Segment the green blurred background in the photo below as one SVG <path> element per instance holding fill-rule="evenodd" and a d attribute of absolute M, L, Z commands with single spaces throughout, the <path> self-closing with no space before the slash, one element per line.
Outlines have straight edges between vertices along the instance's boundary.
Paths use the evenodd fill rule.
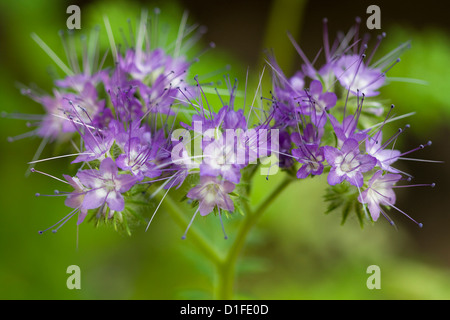
<path fill-rule="evenodd" d="M 253 232 L 240 260 L 237 287 L 238 298 L 265 299 L 450 299 L 449 169 L 450 59 L 450 28 L 446 5 L 440 1 L 414 2 L 394 4 L 388 1 L 317 1 L 303 2 L 283 0 L 265 1 L 130 1 L 42 1 L 19 0 L 0 2 L 0 110 L 34 114 L 42 112 L 40 105 L 21 95 L 17 84 L 35 84 L 48 92 L 52 86 L 52 73 L 59 72 L 50 59 L 29 36 L 33 31 L 59 54 L 63 53 L 57 31 L 66 28 L 66 6 L 76 4 L 81 7 L 82 34 L 98 23 L 102 26 L 102 47 L 108 45 L 101 18 L 107 13 L 114 31 L 139 17 L 141 8 L 161 8 L 162 15 L 176 32 L 184 9 L 189 10 L 189 21 L 207 26 L 208 32 L 197 46 L 200 50 L 213 40 L 217 47 L 201 57 L 193 72 L 203 74 L 230 64 L 230 75 L 244 83 L 247 66 L 251 77 L 257 78 L 261 70 L 262 49 L 272 46 L 287 74 L 292 74 L 301 62 L 286 37 L 286 28 L 291 31 L 309 57 L 314 57 L 322 44 L 322 18 L 327 17 L 332 37 L 339 30 L 347 31 L 359 15 L 365 31 L 366 7 L 372 3 L 381 7 L 382 30 L 388 34 L 379 51 L 388 52 L 404 41 L 411 40 L 413 47 L 402 56 L 402 61 L 390 71 L 389 76 L 421 79 L 429 84 L 394 82 L 382 90 L 382 96 L 396 105 L 399 114 L 415 111 L 416 115 L 393 126 L 392 130 L 409 122 L 411 130 L 399 139 L 396 147 L 407 150 L 432 139 L 433 145 L 413 157 L 446 161 L 442 164 L 403 162 L 400 168 L 415 175 L 417 182 L 438 184 L 434 189 L 422 188 L 397 189 L 398 206 L 425 225 L 422 230 L 399 213 L 391 213 L 398 226 L 396 231 L 383 219 L 362 229 L 355 217 L 342 226 L 338 214 L 325 215 L 324 192 L 326 184 L 322 177 L 293 185 L 271 206 Z M 61 198 L 35 198 L 36 192 L 49 194 L 62 187 L 56 181 L 40 175 L 25 176 L 25 172 L 40 142 L 36 137 L 8 143 L 7 138 L 30 130 L 22 120 L 0 119 L 1 180 L 0 205 L 0 299 L 210 299 L 215 270 L 195 249 L 188 240 L 180 240 L 182 230 L 161 210 L 147 233 L 142 225 L 130 236 L 119 234 L 111 227 L 82 223 L 78 233 L 78 250 L 75 220 L 68 222 L 57 234 L 36 232 L 53 224 L 68 212 Z M 195 223 L 218 249 L 225 250 L 228 245 L 223 239 L 217 219 L 196 219 Z M 81 267 L 81 290 L 70 290 L 66 288 L 67 266 L 76 264 Z M 282 177 L 278 175 L 266 180 L 258 175 L 255 182 L 255 203 Z M 377 264 L 381 269 L 381 290 L 368 290 L 366 268 Z M 67 172 L 68 160 L 58 160 L 41 164 L 40 169 L 58 176 Z M 241 218 L 238 214 L 225 224 L 231 239 Z M 55 148 L 48 145 L 41 158 L 52 156 Z"/>

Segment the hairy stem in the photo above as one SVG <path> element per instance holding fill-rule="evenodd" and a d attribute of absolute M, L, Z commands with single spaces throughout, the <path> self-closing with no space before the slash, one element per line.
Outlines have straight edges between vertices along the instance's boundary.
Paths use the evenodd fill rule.
<path fill-rule="evenodd" d="M 292 181 L 294 181 L 291 176 L 287 176 L 265 199 L 253 212 L 247 212 L 246 217 L 228 253 L 222 263 L 217 265 L 218 277 L 216 296 L 219 300 L 226 300 L 233 299 L 234 285 L 236 267 L 236 263 L 240 253 L 245 243 L 247 236 L 254 225 L 271 204 Z"/>

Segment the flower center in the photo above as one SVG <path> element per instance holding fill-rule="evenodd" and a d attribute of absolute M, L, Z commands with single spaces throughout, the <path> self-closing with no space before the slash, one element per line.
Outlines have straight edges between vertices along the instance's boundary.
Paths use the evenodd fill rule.
<path fill-rule="evenodd" d="M 344 158 L 342 164 L 341 162 L 340 167 L 341 171 L 346 172 L 350 172 L 352 171 L 360 165 L 360 162 L 352 155 L 347 155 L 348 158 L 350 158 L 350 160 Z"/>

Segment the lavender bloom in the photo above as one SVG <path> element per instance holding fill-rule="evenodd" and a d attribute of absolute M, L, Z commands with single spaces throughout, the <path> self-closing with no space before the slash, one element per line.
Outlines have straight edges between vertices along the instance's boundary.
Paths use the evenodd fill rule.
<path fill-rule="evenodd" d="M 107 81 L 109 75 L 107 70 L 102 70 L 92 75 L 88 72 L 79 73 L 72 75 L 68 76 L 65 78 L 60 80 L 56 80 L 55 83 L 57 87 L 67 89 L 71 89 L 78 93 L 82 93 L 85 90 L 86 86 L 90 86 L 95 87 L 99 84 Z"/>
<path fill-rule="evenodd" d="M 322 127 L 325 126 L 328 116 L 327 111 L 335 106 L 337 101 L 337 97 L 335 93 L 331 92 L 323 92 L 323 88 L 321 82 L 317 80 L 313 80 L 310 85 L 309 89 L 306 96 L 301 104 L 302 112 L 305 115 L 309 115 L 313 124 L 318 127 Z"/>
<path fill-rule="evenodd" d="M 36 132 L 37 135 L 44 138 L 49 138 L 53 140 L 57 139 L 63 133 L 72 133 L 76 131 L 76 129 L 73 124 L 69 119 L 68 116 L 73 109 L 73 105 L 69 104 L 71 100 L 76 99 L 76 95 L 72 93 L 65 93 L 61 92 L 56 89 L 53 89 L 53 96 L 47 95 L 38 95 L 31 90 L 28 89 L 21 91 L 29 96 L 44 107 L 46 114 L 42 116 L 42 119 L 39 124 L 39 127 Z"/>
<path fill-rule="evenodd" d="M 157 165 L 151 160 L 155 160 L 158 150 L 158 145 L 156 144 L 151 145 L 147 144 L 143 144 L 139 138 L 135 137 L 130 139 L 124 147 L 125 152 L 117 157 L 116 163 L 121 170 L 130 171 L 138 180 L 142 180 L 146 177 L 153 178 L 157 177 L 161 174 L 160 170 L 156 168 Z"/>
<path fill-rule="evenodd" d="M 115 162 L 111 158 L 107 158 L 102 161 L 98 170 L 94 169 L 82 170 L 77 173 L 78 178 L 84 187 L 89 189 L 85 194 L 81 208 L 84 209 L 94 209 L 100 207 L 106 203 L 111 210 L 118 211 L 124 210 L 124 199 L 122 194 L 130 189 L 137 181 L 133 176 L 126 174 L 119 174 Z"/>
<path fill-rule="evenodd" d="M 341 124 L 333 115 L 329 115 L 330 121 L 333 127 L 335 133 L 338 140 L 338 145 L 340 146 L 348 139 L 352 139 L 358 141 L 358 142 L 364 140 L 367 136 L 367 130 L 357 130 L 358 118 L 352 115 L 345 117 Z"/>
<path fill-rule="evenodd" d="M 85 126 L 85 132 L 80 134 L 84 144 L 85 151 L 80 154 L 72 163 L 87 162 L 92 161 L 97 159 L 101 160 L 106 158 L 114 142 L 115 137 L 114 132 L 109 130 L 100 131 L 93 131 L 87 126 Z"/>
<path fill-rule="evenodd" d="M 209 213 L 213 211 L 215 207 L 232 212 L 234 209 L 234 204 L 229 195 L 233 191 L 236 186 L 232 183 L 227 181 L 219 180 L 214 177 L 202 176 L 198 185 L 193 188 L 187 193 L 187 197 L 199 201 L 199 211 L 202 216 L 208 215 Z"/>
<path fill-rule="evenodd" d="M 273 58 L 272 67 L 274 70 L 274 81 L 273 85 L 274 89 L 274 96 L 276 103 L 274 104 L 273 115 L 277 125 L 281 127 L 294 126 L 298 121 L 298 117 L 296 114 L 300 109 L 300 103 L 305 94 L 304 87 L 305 82 L 302 73 L 298 72 L 288 79 L 283 73 Z"/>
<path fill-rule="evenodd" d="M 68 175 L 62 175 L 67 181 L 74 189 L 73 193 L 69 193 L 65 201 L 65 205 L 72 208 L 76 209 L 80 209 L 80 215 L 79 213 L 78 218 L 77 225 L 81 224 L 86 216 L 88 211 L 86 208 L 81 208 L 84 200 L 85 193 L 87 189 L 81 184 L 80 180 L 76 177 L 72 177 Z"/>
<path fill-rule="evenodd" d="M 299 162 L 303 164 L 297 172 L 297 178 L 302 179 L 306 178 L 310 175 L 322 175 L 324 167 L 323 162 L 325 160 L 324 155 L 324 147 L 320 147 L 315 144 L 303 144 L 300 148 L 292 150 L 292 154 L 297 160 Z"/>
<path fill-rule="evenodd" d="M 398 174 L 383 174 L 383 170 L 378 170 L 380 171 L 375 172 L 371 179 L 369 180 L 368 184 L 368 188 L 362 192 L 358 199 L 359 203 L 367 204 L 371 217 L 376 222 L 379 217 L 381 211 L 382 213 L 381 205 L 389 206 L 393 206 L 396 201 L 396 196 L 392 188 L 397 182 L 401 180 L 402 176 Z"/>
<path fill-rule="evenodd" d="M 292 140 L 290 135 L 288 131 L 284 130 L 280 131 L 279 132 L 279 162 L 278 164 L 280 168 L 291 168 L 294 163 L 294 159 L 290 156 L 292 145 Z M 255 150 L 259 150 L 259 147 L 258 149 Z"/>
<path fill-rule="evenodd" d="M 114 223 L 126 226 L 128 218 L 139 214 L 135 207 L 158 198 L 164 192 L 149 222 L 149 226 L 162 203 L 171 197 L 171 188 L 178 188 L 177 198 L 187 198 L 198 206 L 187 228 L 186 233 L 199 211 L 202 216 L 218 213 L 223 227 L 221 211 L 233 212 L 240 203 L 244 212 L 258 215 L 260 206 L 255 211 L 245 202 L 250 194 L 252 177 L 257 171 L 266 176 L 281 168 L 289 175 L 286 181 L 295 176 L 300 179 L 321 175 L 329 169 L 327 201 L 331 202 L 329 209 L 343 208 L 344 220 L 353 209 L 359 218 L 363 217 L 360 203 L 368 205 L 372 220 L 376 221 L 385 206 L 396 208 L 393 189 L 402 176 L 392 165 L 398 160 L 417 160 L 402 157 L 424 146 L 403 153 L 386 147 L 398 137 L 398 133 L 382 144 L 381 130 L 389 118 L 389 113 L 376 134 L 368 133 L 379 125 L 370 123 L 375 117 L 366 117 L 367 112 L 375 113 L 384 110 L 384 103 L 375 97 L 386 79 L 386 73 L 404 46 L 370 65 L 379 43 L 366 56 L 368 37 L 359 37 L 360 20 L 345 34 L 340 34 L 330 46 L 326 20 L 324 20 L 323 47 L 311 62 L 289 34 L 290 40 L 303 61 L 292 75 L 285 75 L 272 54 L 268 60 L 272 73 L 272 89 L 270 98 L 257 99 L 260 92 L 264 92 L 262 74 L 253 99 L 245 91 L 242 109 L 235 110 L 237 83 L 225 77 L 228 93 L 221 95 L 216 88 L 221 105 L 215 106 L 207 99 L 210 91 L 200 85 L 198 76 L 194 77 L 196 87 L 186 82 L 193 59 L 184 56 L 185 51 L 192 47 L 199 34 L 194 33 L 196 26 L 187 26 L 187 14 L 183 15 L 176 40 L 167 47 L 160 47 L 156 30 L 148 29 L 158 24 L 143 11 L 135 39 L 124 39 L 125 47 L 115 47 L 109 22 L 105 19 L 115 65 L 103 69 L 103 62 L 108 61 L 105 54 L 101 67 L 92 59 L 98 56 L 97 47 L 84 41 L 82 69 L 75 51 L 68 52 L 69 68 L 37 37 L 38 44 L 47 51 L 67 76 L 57 81 L 52 95 L 38 95 L 28 90 L 24 91 L 45 108 L 46 114 L 38 117 L 29 115 L 30 126 L 39 125 L 33 133 L 45 138 L 38 149 L 40 153 L 48 141 L 58 139 L 63 132 L 80 138 L 79 151 L 77 140 L 70 141 L 77 152 L 42 160 L 37 154 L 30 164 L 59 158 L 77 156 L 73 163 L 80 163 L 81 168 L 74 177 L 64 175 L 65 180 L 74 190 L 60 195 L 66 196 L 65 205 L 73 209 L 60 221 L 61 225 L 78 213 L 77 225 L 83 222 L 89 210 L 97 208 L 97 217 L 114 217 Z M 369 109 L 362 110 L 365 96 L 371 96 Z M 236 184 L 240 193 L 238 202 L 234 203 Z M 285 185 L 267 197 L 270 202 Z M 184 124 L 177 119 L 179 115 L 190 118 Z M 191 174 L 200 180 L 195 186 L 192 179 L 186 179 Z M 320 54 L 324 55 L 325 64 L 317 65 Z M 178 109 L 189 105 L 193 110 Z M 202 77 L 207 79 L 213 72 Z"/>
<path fill-rule="evenodd" d="M 127 50 L 124 57 L 119 56 L 119 61 L 118 72 L 129 82 L 126 84 L 138 87 L 140 95 L 144 101 L 148 111 L 174 115 L 170 105 L 177 99 L 181 99 L 184 96 L 180 93 L 179 88 L 185 90 L 185 94 L 191 95 L 193 91 L 185 81 L 186 72 L 191 65 L 181 56 L 174 57 L 168 54 L 161 48 L 153 50 L 143 50 L 139 48 Z"/>
<path fill-rule="evenodd" d="M 176 186 L 177 190 L 182 184 L 187 177 L 194 169 L 198 169 L 199 167 L 198 163 L 194 161 L 190 158 L 187 150 L 185 145 L 180 141 L 175 141 L 170 149 L 172 156 L 177 155 L 175 160 L 172 159 L 165 161 L 168 169 L 166 169 L 175 173 L 171 177 L 172 181 L 165 186 L 166 189 Z"/>
<path fill-rule="evenodd" d="M 320 147 L 321 142 L 321 138 L 324 132 L 324 128 L 316 128 L 312 123 L 308 123 L 303 130 L 303 134 L 296 132 L 292 133 L 291 137 L 292 141 L 298 148 L 292 149 L 292 154 L 296 159 L 299 162 L 303 164 L 297 173 L 297 178 L 302 179 L 307 178 L 310 174 L 314 175 L 318 175 L 322 174 L 324 168 L 323 163 L 324 160 L 323 147 Z"/>
<path fill-rule="evenodd" d="M 234 183 L 239 183 L 241 175 L 240 170 L 243 166 L 239 164 L 239 160 L 243 161 L 246 159 L 237 159 L 237 152 L 235 140 L 226 139 L 226 135 L 223 135 L 219 138 L 214 140 L 205 147 L 203 151 L 203 161 L 200 165 L 200 176 L 209 176 L 216 177 L 220 175 L 226 180 L 228 180 Z"/>
<path fill-rule="evenodd" d="M 340 150 L 330 146 L 324 146 L 324 156 L 330 166 L 331 164 L 331 169 L 328 175 L 328 183 L 331 185 L 335 185 L 340 183 L 346 179 L 351 184 L 357 187 L 362 187 L 364 183 L 363 173 L 373 169 L 377 162 L 376 158 L 369 155 L 365 155 L 360 153 L 358 140 L 350 139 L 346 139 Z"/>
<path fill-rule="evenodd" d="M 248 125 L 242 109 L 235 111 L 232 105 L 225 105 L 216 113 L 212 111 L 205 111 L 203 108 L 198 114 L 194 114 L 192 117 L 191 125 L 180 123 L 183 127 L 187 129 L 203 135 L 205 132 L 213 130 L 221 130 L 231 129 L 236 130 L 238 129 L 247 130 Z"/>
<path fill-rule="evenodd" d="M 382 138 L 382 133 L 380 130 L 374 138 L 370 137 L 366 137 L 366 152 L 377 159 L 377 165 L 382 169 L 386 171 L 394 173 L 398 173 L 399 172 L 394 168 L 390 165 L 397 161 L 401 154 L 401 152 L 397 150 L 391 149 L 386 149 L 387 145 L 385 144 L 381 144 Z"/>
<path fill-rule="evenodd" d="M 378 89 L 384 84 L 385 80 L 384 74 L 380 69 L 367 67 L 362 61 L 361 55 L 345 55 L 338 59 L 335 63 L 333 67 L 334 72 L 341 85 L 355 95 L 357 95 L 358 90 L 368 96 L 374 96 L 379 94 Z"/>
<path fill-rule="evenodd" d="M 119 119 L 124 122 L 129 121 L 133 121 L 142 117 L 144 113 L 144 108 L 137 96 L 138 88 L 137 84 L 135 82 L 126 80 L 125 75 L 120 69 L 116 69 L 111 78 L 105 84 L 106 89 L 109 94 L 113 106 Z"/>

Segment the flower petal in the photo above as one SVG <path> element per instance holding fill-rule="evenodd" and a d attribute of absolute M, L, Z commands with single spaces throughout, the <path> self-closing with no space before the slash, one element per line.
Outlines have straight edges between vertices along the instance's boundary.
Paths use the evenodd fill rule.
<path fill-rule="evenodd" d="M 124 199 L 121 193 L 120 192 L 112 191 L 108 194 L 106 201 L 110 209 L 116 211 L 123 211 L 124 209 Z"/>
<path fill-rule="evenodd" d="M 107 195 L 107 191 L 103 188 L 99 188 L 87 192 L 85 196 L 84 197 L 81 209 L 94 209 L 99 207 L 103 204 L 105 203 L 105 199 Z"/>

